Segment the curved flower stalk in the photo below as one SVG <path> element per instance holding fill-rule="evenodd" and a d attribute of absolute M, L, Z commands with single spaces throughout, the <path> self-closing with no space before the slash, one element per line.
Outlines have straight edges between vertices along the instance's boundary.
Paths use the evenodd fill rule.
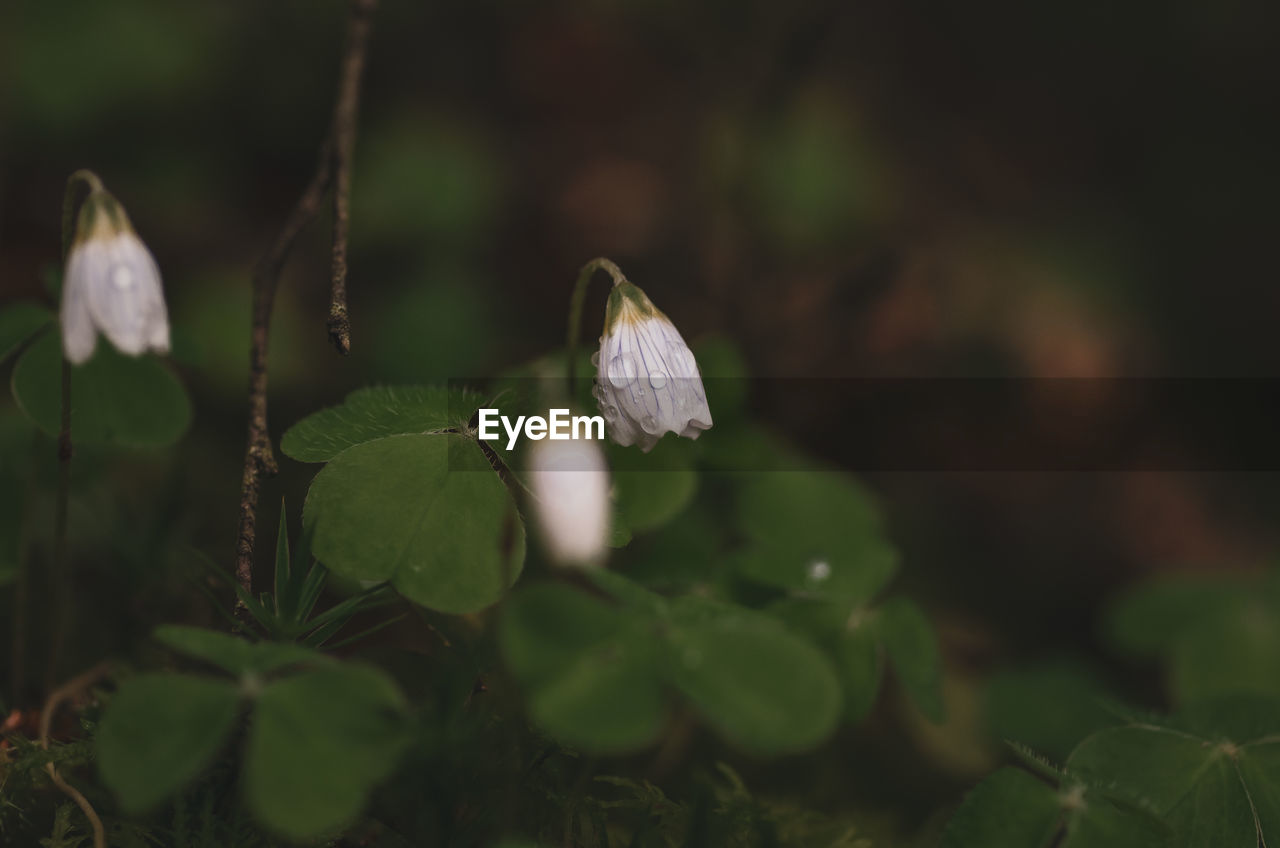
<path fill-rule="evenodd" d="M 597 368 L 594 393 L 612 438 L 621 446 L 637 445 L 648 453 L 668 431 L 693 440 L 713 424 L 700 373 L 693 354 L 672 322 L 655 306 L 640 288 L 618 276 L 611 291 L 606 310 L 605 330 L 592 362 Z"/>
<path fill-rule="evenodd" d="M 62 295 L 61 318 L 64 352 L 70 362 L 81 365 L 93 355 L 99 331 L 122 353 L 137 357 L 148 350 L 168 353 L 170 342 L 169 326 L 159 270 L 150 252 L 135 233 L 122 206 L 102 186 L 96 177 L 86 179 L 92 189 L 80 209 L 74 239 L 66 263 Z"/>
<path fill-rule="evenodd" d="M 562 441 L 543 440 L 534 443 L 529 460 L 531 489 L 534 499 L 534 510 L 549 557 L 561 565 L 588 566 L 599 564 L 606 554 L 609 531 L 609 475 L 603 452 L 595 441 L 575 439 Z"/>

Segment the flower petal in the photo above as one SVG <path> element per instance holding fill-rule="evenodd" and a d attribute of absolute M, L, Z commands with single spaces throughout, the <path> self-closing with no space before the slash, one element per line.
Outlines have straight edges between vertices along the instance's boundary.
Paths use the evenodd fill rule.
<path fill-rule="evenodd" d="M 96 346 L 97 335 L 87 301 L 87 272 L 93 257 L 86 255 L 87 246 L 77 246 L 70 252 L 63 281 L 60 315 L 64 354 L 74 364 L 81 364 L 91 357 Z"/>
<path fill-rule="evenodd" d="M 85 250 L 93 250 L 86 278 L 89 309 L 97 326 L 119 350 L 130 355 L 139 355 L 148 349 L 167 351 L 169 347 L 168 322 L 159 270 L 146 246 L 131 232 L 121 232 L 106 240 L 94 239 L 85 245 Z"/>
<path fill-rule="evenodd" d="M 602 559 L 607 549 L 609 526 L 609 477 L 603 453 L 595 442 L 584 440 L 552 441 L 535 442 L 530 459 L 530 481 L 535 500 L 535 511 L 549 555 L 558 563 L 570 565 L 591 565 Z"/>

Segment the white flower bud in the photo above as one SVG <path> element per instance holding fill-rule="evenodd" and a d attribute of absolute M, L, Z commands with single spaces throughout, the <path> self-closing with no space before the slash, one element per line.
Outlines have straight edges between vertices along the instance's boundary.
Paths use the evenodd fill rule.
<path fill-rule="evenodd" d="M 68 257 L 63 282 L 61 316 L 64 351 L 67 359 L 78 365 L 91 358 L 99 330 L 123 353 L 133 356 L 152 350 L 163 353 L 169 351 L 169 326 L 159 270 L 151 254 L 135 233 L 122 207 L 110 194 L 98 188 L 85 200 L 79 215 L 75 239 Z"/>
<path fill-rule="evenodd" d="M 597 369 L 594 392 L 612 439 L 621 446 L 638 445 L 648 453 L 668 431 L 694 440 L 713 424 L 698 366 L 692 353 L 671 320 L 655 307 L 642 290 L 628 282 L 620 282 L 612 289 L 607 306 L 605 330 L 599 351 L 592 357 Z"/>
<path fill-rule="evenodd" d="M 537 441 L 531 449 L 529 479 L 534 501 L 534 509 L 547 551 L 553 560 L 563 565 L 594 565 L 603 559 L 607 547 L 610 517 L 609 476 L 604 454 L 596 441 L 582 439 Z"/>

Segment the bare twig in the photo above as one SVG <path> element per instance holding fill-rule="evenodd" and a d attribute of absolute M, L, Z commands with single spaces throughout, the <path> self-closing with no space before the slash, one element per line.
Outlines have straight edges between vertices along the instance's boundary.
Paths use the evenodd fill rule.
<path fill-rule="evenodd" d="M 236 579 L 243 588 L 251 590 L 256 528 L 256 515 L 262 476 L 273 476 L 278 470 L 267 426 L 268 345 L 270 320 L 279 278 L 288 254 L 301 230 L 319 213 L 324 197 L 336 180 L 332 296 L 328 325 L 331 338 L 342 353 L 349 352 L 349 323 L 346 304 L 348 197 L 350 181 L 350 159 L 353 151 L 360 84 L 376 0 L 352 0 L 343 60 L 331 124 L 322 145 L 316 170 L 275 240 L 254 271 L 250 372 L 248 436 L 242 481 L 236 555 Z"/>
<path fill-rule="evenodd" d="M 331 299 L 328 327 L 331 341 L 342 355 L 350 353 L 350 324 L 348 315 L 346 287 L 351 169 L 359 106 L 359 90 L 371 27 L 371 16 L 377 0 L 354 0 L 339 86 L 335 104 L 331 136 L 334 142 L 335 168 Z"/>
<path fill-rule="evenodd" d="M 110 672 L 111 666 L 109 661 L 103 661 L 54 690 L 48 697 L 40 718 L 39 743 L 43 751 L 48 751 L 50 731 L 53 717 L 61 703 L 81 691 L 85 689 Z M 53 762 L 49 761 L 45 765 L 45 769 L 54 784 L 77 804 L 90 822 L 94 836 L 94 848 L 105 848 L 106 844 L 104 827 L 98 815 L 85 796 L 64 780 L 58 772 Z"/>

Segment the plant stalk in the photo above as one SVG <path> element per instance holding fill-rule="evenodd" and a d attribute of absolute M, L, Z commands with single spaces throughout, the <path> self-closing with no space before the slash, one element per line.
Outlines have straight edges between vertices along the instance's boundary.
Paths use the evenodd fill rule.
<path fill-rule="evenodd" d="M 579 273 L 571 298 L 567 335 L 567 378 L 571 397 L 576 397 L 577 377 L 577 366 L 576 357 L 582 317 L 588 286 L 595 273 L 602 270 L 608 273 L 616 286 L 627 281 L 625 276 L 614 262 L 602 257 L 598 257 L 585 264 Z"/>

